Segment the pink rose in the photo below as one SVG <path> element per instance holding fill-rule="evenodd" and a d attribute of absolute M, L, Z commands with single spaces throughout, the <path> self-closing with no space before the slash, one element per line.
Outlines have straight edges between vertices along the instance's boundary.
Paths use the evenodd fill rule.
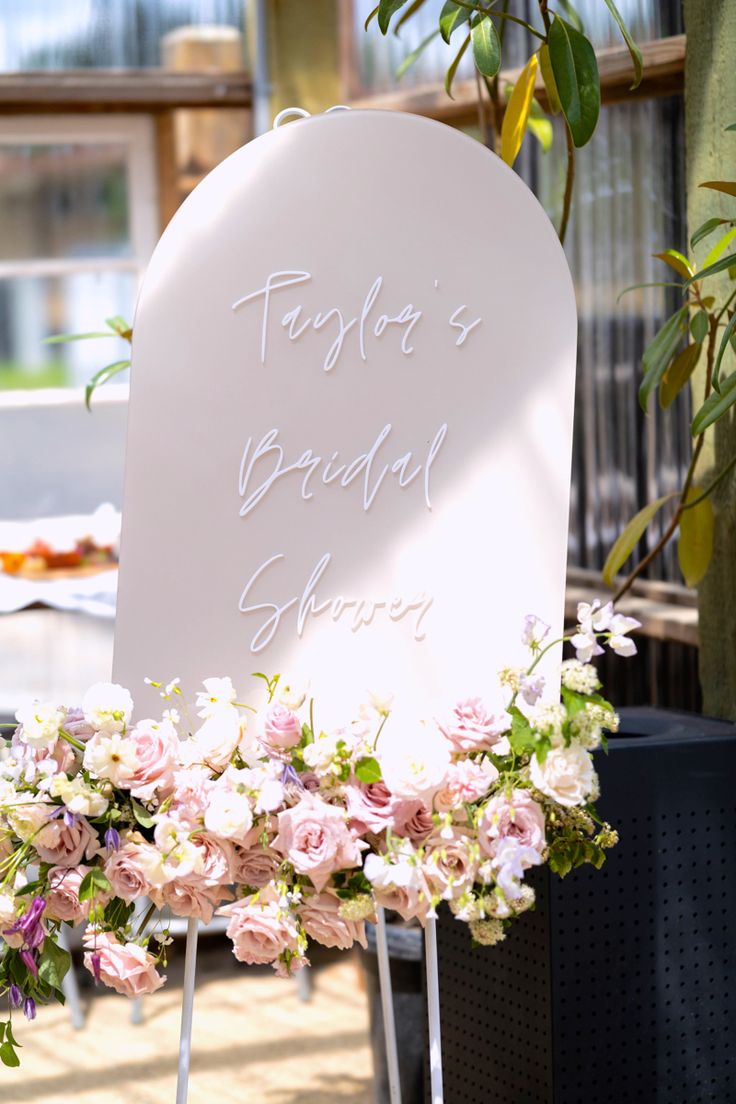
<path fill-rule="evenodd" d="M 277 752 L 292 748 L 299 744 L 302 734 L 301 722 L 296 714 L 281 704 L 275 704 L 268 707 L 264 715 L 260 740 L 267 750 Z"/>
<path fill-rule="evenodd" d="M 424 874 L 433 892 L 447 901 L 456 898 L 472 887 L 478 865 L 478 849 L 476 843 L 460 828 L 452 828 L 452 838 L 448 839 L 438 835 L 429 840 L 425 846 L 425 857 L 423 863 Z"/>
<path fill-rule="evenodd" d="M 500 793 L 490 799 L 485 808 L 479 825 L 478 838 L 480 846 L 484 853 L 492 857 L 496 854 L 498 846 L 509 837 L 516 838 L 521 845 L 531 847 L 541 855 L 546 843 L 544 812 L 538 803 L 534 801 L 527 791 L 515 788 L 510 795 Z"/>
<path fill-rule="evenodd" d="M 206 832 L 198 832 L 190 837 L 191 841 L 197 848 L 202 858 L 203 864 L 202 869 L 197 875 L 197 880 L 208 887 L 212 887 L 231 884 L 234 880 L 235 850 L 233 845 L 227 840 L 217 839 Z"/>
<path fill-rule="evenodd" d="M 478 762 L 468 759 L 461 759 L 451 765 L 443 788 L 434 795 L 434 808 L 441 813 L 459 812 L 464 805 L 476 802 L 487 793 L 491 785 L 498 777 L 498 770 L 488 761 Z"/>
<path fill-rule="evenodd" d="M 233 881 L 238 884 L 258 888 L 266 886 L 274 877 L 282 860 L 282 856 L 269 847 L 254 846 L 248 849 L 236 847 L 233 868 Z"/>
<path fill-rule="evenodd" d="M 53 867 L 48 872 L 48 883 L 49 887 L 45 915 L 50 918 L 65 921 L 72 924 L 78 923 L 87 918 L 91 902 L 79 902 L 79 891 L 82 880 L 91 867 L 84 865 L 73 867 Z M 110 895 L 97 891 L 95 895 L 95 903 L 104 905 L 110 900 Z"/>
<path fill-rule="evenodd" d="M 174 771 L 174 790 L 170 811 L 177 819 L 191 828 L 202 826 L 214 783 L 211 770 L 200 765 Z"/>
<path fill-rule="evenodd" d="M 335 895 L 327 892 L 307 895 L 299 909 L 300 918 L 308 936 L 325 947 L 347 950 L 357 941 L 365 948 L 367 947 L 364 922 L 349 921 L 340 916 L 339 911 L 341 902 Z"/>
<path fill-rule="evenodd" d="M 167 978 L 156 973 L 156 959 L 142 947 L 134 943 L 121 944 L 112 932 L 97 932 L 88 928 L 84 936 L 84 943 L 88 949 L 84 956 L 84 966 L 107 986 L 124 996 L 135 997 L 153 993 L 163 985 Z"/>
<path fill-rule="evenodd" d="M 55 764 L 54 773 L 59 772 L 71 774 L 77 772 L 73 769 L 77 763 L 73 747 L 62 737 L 56 737 L 50 745 L 43 747 L 36 747 L 13 740 L 11 747 L 13 757 L 26 764 L 32 763 L 37 765 L 48 762 Z"/>
<path fill-rule="evenodd" d="M 395 827 L 397 820 L 402 821 L 412 816 L 420 802 L 412 799 L 399 798 L 392 794 L 384 782 L 364 783 L 355 780 L 344 788 L 351 830 L 359 834 L 369 831 L 379 835 L 386 827 Z"/>
<path fill-rule="evenodd" d="M 413 887 L 393 886 L 378 887 L 374 886 L 374 897 L 377 904 L 383 908 L 397 912 L 405 922 L 416 918 L 423 925 L 425 924 L 430 905 L 429 897 Z"/>
<path fill-rule="evenodd" d="M 76 816 L 72 824 L 68 824 L 60 817 L 50 821 L 39 833 L 34 842 L 35 849 L 41 861 L 57 866 L 70 867 L 78 865 L 83 858 L 92 859 L 100 850 L 97 833 L 83 816 Z"/>
<path fill-rule="evenodd" d="M 136 767 L 127 785 L 132 795 L 144 801 L 150 801 L 158 790 L 164 797 L 172 790 L 180 743 L 176 730 L 170 722 L 156 722 L 152 720 L 143 720 L 127 735 L 136 750 Z"/>
<path fill-rule="evenodd" d="M 297 952 L 298 929 L 293 919 L 276 901 L 258 900 L 248 897 L 218 909 L 218 914 L 231 918 L 226 932 L 233 944 L 233 953 L 239 961 L 255 965 L 272 963 L 285 951 Z"/>
<path fill-rule="evenodd" d="M 439 724 L 440 731 L 450 743 L 455 753 L 469 752 L 492 748 L 510 728 L 511 722 L 509 715 L 504 712 L 497 716 L 491 714 L 487 711 L 480 698 L 471 698 L 457 704 L 446 722 Z"/>
<path fill-rule="evenodd" d="M 224 901 L 232 900 L 233 892 L 221 886 L 209 887 L 191 875 L 184 879 L 177 879 L 165 884 L 156 897 L 157 907 L 168 906 L 173 914 L 181 917 L 196 918 L 209 925 L 216 908 Z"/>
<path fill-rule="evenodd" d="M 273 847 L 288 857 L 297 872 L 309 876 L 317 889 L 322 891 L 332 872 L 360 865 L 360 848 L 349 832 L 343 811 L 306 792 L 300 802 L 292 808 L 278 814 L 279 835 L 273 840 Z"/>
<path fill-rule="evenodd" d="M 409 838 L 415 842 L 423 841 L 435 827 L 431 812 L 422 801 L 405 801 L 398 810 L 394 820 L 394 828 L 398 834 Z"/>
<path fill-rule="evenodd" d="M 124 842 L 122 846 L 110 854 L 104 865 L 104 872 L 111 884 L 115 895 L 130 903 L 142 897 L 154 895 L 156 890 L 160 889 L 165 880 L 162 856 L 158 849 L 136 835 Z"/>

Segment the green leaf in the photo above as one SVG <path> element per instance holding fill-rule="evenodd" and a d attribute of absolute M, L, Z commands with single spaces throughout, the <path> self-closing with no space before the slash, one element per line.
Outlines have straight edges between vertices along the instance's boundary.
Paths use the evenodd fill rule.
<path fill-rule="evenodd" d="M 716 261 L 720 257 L 736 235 L 736 227 L 732 227 L 723 235 L 713 247 L 704 259 L 703 266 L 708 267 Z"/>
<path fill-rule="evenodd" d="M 550 111 L 555 115 L 562 110 L 551 64 L 548 45 L 544 42 L 539 51 L 539 63 L 545 87 Z"/>
<path fill-rule="evenodd" d="M 534 734 L 528 721 L 524 714 L 515 706 L 509 710 L 512 716 L 512 726 L 509 741 L 512 748 L 517 754 L 533 749 L 535 745 L 535 741 Z"/>
<path fill-rule="evenodd" d="M 399 79 L 406 73 L 433 39 L 439 35 L 439 30 L 435 29 L 402 61 L 396 72 L 396 78 Z"/>
<path fill-rule="evenodd" d="M 484 76 L 490 78 L 494 77 L 500 69 L 501 59 L 501 47 L 497 31 L 490 17 L 484 17 L 472 27 L 471 34 L 474 60 L 478 71 Z"/>
<path fill-rule="evenodd" d="M 149 828 L 153 826 L 153 816 L 140 802 L 133 798 L 131 801 L 133 812 L 136 820 L 143 828 Z"/>
<path fill-rule="evenodd" d="M 617 296 L 617 305 L 623 296 L 634 290 L 652 287 L 674 287 L 682 290 L 684 285 L 680 283 L 671 281 L 657 281 L 655 282 L 646 282 L 628 286 Z"/>
<path fill-rule="evenodd" d="M 634 69 L 634 81 L 631 86 L 631 90 L 636 89 L 641 82 L 643 74 L 643 61 L 641 51 L 633 39 L 629 30 L 618 10 L 613 0 L 604 0 L 614 20 L 617 24 L 631 56 Z"/>
<path fill-rule="evenodd" d="M 659 399 L 661 408 L 666 409 L 686 384 L 696 367 L 699 359 L 702 348 L 702 343 L 692 343 L 675 355 L 666 370 L 661 382 L 659 392 Z"/>
<path fill-rule="evenodd" d="M 53 989 L 60 990 L 63 979 L 71 965 L 71 955 L 66 951 L 53 942 L 51 938 L 47 936 L 39 959 L 38 972 L 39 979 Z"/>
<path fill-rule="evenodd" d="M 736 182 L 730 181 L 707 181 L 699 184 L 699 187 L 715 190 L 732 196 L 736 196 Z"/>
<path fill-rule="evenodd" d="M 470 34 L 468 34 L 462 44 L 459 50 L 447 71 L 445 78 L 445 91 L 450 98 L 454 98 L 451 91 L 453 82 L 460 62 L 471 40 Z"/>
<path fill-rule="evenodd" d="M 663 261 L 676 271 L 680 275 L 687 279 L 695 274 L 692 266 L 685 256 L 680 252 L 674 249 L 668 249 L 662 252 L 653 254 L 654 257 Z"/>
<path fill-rule="evenodd" d="M 701 309 L 696 312 L 693 317 L 690 324 L 690 331 L 694 341 L 701 345 L 709 331 L 709 317 L 707 311 Z"/>
<path fill-rule="evenodd" d="M 368 783 L 376 783 L 382 781 L 382 775 L 380 766 L 377 760 L 371 757 L 364 757 L 357 762 L 355 770 L 356 776 L 361 782 Z"/>
<path fill-rule="evenodd" d="M 713 376 L 714 386 L 720 391 L 720 367 L 730 340 L 736 329 L 736 313 L 730 319 L 722 336 L 721 342 L 714 366 Z"/>
<path fill-rule="evenodd" d="M 468 21 L 472 13 L 467 8 L 459 6 L 451 0 L 447 0 L 440 13 L 439 20 L 439 27 L 441 35 L 445 42 L 449 44 L 453 32 L 460 26 Z"/>
<path fill-rule="evenodd" d="M 378 23 L 381 31 L 384 35 L 388 32 L 390 21 L 394 14 L 407 4 L 407 0 L 380 0 L 377 15 Z"/>
<path fill-rule="evenodd" d="M 604 566 L 602 576 L 605 583 L 612 587 L 614 578 L 631 554 L 654 517 L 665 502 L 677 493 L 672 492 L 657 499 L 647 505 L 634 516 L 627 524 L 616 540 L 609 553 Z"/>
<path fill-rule="evenodd" d="M 536 100 L 532 99 L 527 125 L 528 130 L 533 134 L 540 144 L 543 152 L 546 153 L 550 150 L 553 140 L 553 128 L 552 123 Z"/>
<path fill-rule="evenodd" d="M 531 109 L 538 66 L 538 57 L 535 52 L 528 60 L 515 84 L 504 114 L 501 135 L 501 155 L 506 164 L 512 166 L 519 152 L 527 126 Z"/>
<path fill-rule="evenodd" d="M 400 17 L 397 21 L 394 27 L 394 32 L 397 36 L 402 26 L 418 12 L 425 2 L 425 0 L 413 0 L 406 11 L 402 13 Z"/>
<path fill-rule="evenodd" d="M 582 147 L 590 140 L 597 124 L 600 111 L 600 83 L 597 63 L 594 50 L 589 40 L 567 22 L 556 16 L 549 31 L 548 40 L 551 63 L 562 109 L 575 146 Z"/>
<path fill-rule="evenodd" d="M 574 717 L 578 713 L 584 710 L 589 699 L 587 696 L 571 690 L 563 685 L 561 688 L 561 696 L 566 709 L 570 717 Z"/>
<path fill-rule="evenodd" d="M 697 436 L 719 419 L 736 401 L 736 372 L 724 380 L 719 391 L 713 391 L 700 408 L 693 419 L 691 427 L 692 436 Z"/>
<path fill-rule="evenodd" d="M 649 398 L 653 390 L 657 387 L 677 348 L 688 325 L 688 309 L 686 305 L 672 315 L 664 324 L 646 349 L 642 358 L 642 365 L 644 376 L 639 392 L 639 398 L 642 409 L 646 412 Z"/>
<path fill-rule="evenodd" d="M 557 0 L 557 5 L 567 18 L 567 20 L 580 34 L 584 33 L 584 27 L 582 19 L 570 0 Z"/>
<path fill-rule="evenodd" d="M 687 287 L 697 280 L 699 281 L 713 275 L 730 268 L 736 264 L 736 254 L 731 254 L 721 258 L 713 264 L 700 270 L 694 275 L 687 280 L 684 286 Z"/>
<path fill-rule="evenodd" d="M 106 324 L 113 330 L 116 335 L 130 341 L 132 334 L 132 328 L 122 316 L 117 315 L 105 319 Z"/>
<path fill-rule="evenodd" d="M 112 885 L 101 869 L 93 866 L 84 876 L 80 884 L 78 895 L 80 901 L 92 900 L 98 894 L 112 892 Z"/>
<path fill-rule="evenodd" d="M 100 331 L 98 332 L 92 332 L 73 334 L 60 334 L 49 336 L 43 340 L 42 344 L 58 344 L 90 339 L 103 338 L 111 338 L 119 335 L 106 331 Z"/>
<path fill-rule="evenodd" d="M 690 240 L 690 246 L 693 248 L 719 226 L 727 223 L 730 220 L 714 217 L 707 220 L 695 231 Z"/>
<path fill-rule="evenodd" d="M 0 1045 L 0 1060 L 6 1067 L 18 1067 L 21 1061 L 10 1043 L 6 1042 Z"/>
<path fill-rule="evenodd" d="M 130 367 L 132 361 L 128 360 L 122 360 L 109 364 L 97 372 L 90 380 L 86 386 L 85 391 L 85 405 L 88 411 L 92 409 L 90 405 L 92 396 L 97 387 L 102 385 L 121 372 Z"/>
<path fill-rule="evenodd" d="M 376 16 L 379 10 L 380 4 L 374 7 L 367 17 L 364 24 L 364 30 L 367 31 L 371 22 Z"/>
<path fill-rule="evenodd" d="M 9 1020 L 5 1026 L 5 1034 L 7 1039 L 15 1048 L 22 1049 L 22 1047 L 14 1036 L 12 1029 L 12 1024 Z"/>
<path fill-rule="evenodd" d="M 692 587 L 697 586 L 704 576 L 711 561 L 713 545 L 714 518 L 711 498 L 707 497 L 696 505 L 682 513 L 679 524 L 678 561 L 687 586 Z M 692 485 L 688 491 L 687 502 L 696 499 L 703 490 Z"/>

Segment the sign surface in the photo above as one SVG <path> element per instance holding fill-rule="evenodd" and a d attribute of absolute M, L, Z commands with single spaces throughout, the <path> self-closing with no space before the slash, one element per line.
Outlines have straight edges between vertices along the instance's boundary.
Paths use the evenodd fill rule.
<path fill-rule="evenodd" d="M 136 313 L 114 677 L 130 687 L 143 711 L 161 703 L 141 680 L 179 677 L 190 694 L 206 676 L 229 674 L 240 688 L 255 670 L 308 679 L 321 707 L 354 709 L 368 690 L 392 690 L 405 711 L 424 717 L 440 702 L 493 688 L 498 668 L 521 656 L 520 622 L 529 611 L 560 627 L 563 611 L 576 337 L 574 294 L 564 255 L 545 212 L 517 175 L 477 142 L 435 121 L 394 113 L 355 111 L 313 117 L 265 134 L 229 157 L 201 183 L 172 220 L 152 258 Z"/>

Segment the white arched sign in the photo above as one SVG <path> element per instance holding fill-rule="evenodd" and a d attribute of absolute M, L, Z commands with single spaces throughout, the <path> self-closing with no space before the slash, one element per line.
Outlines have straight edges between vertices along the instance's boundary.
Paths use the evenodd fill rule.
<path fill-rule="evenodd" d="M 201 183 L 175 216 L 153 255 L 136 314 L 114 676 L 148 709 L 142 679 L 179 677 L 191 694 L 204 677 L 229 674 L 239 686 L 255 669 L 309 679 L 325 725 L 330 711 L 344 719 L 370 689 L 393 690 L 400 709 L 422 717 L 454 696 L 483 693 L 518 646 L 520 619 L 532 610 L 554 625 L 562 621 L 576 343 L 575 302 L 565 258 L 546 214 L 518 176 L 474 140 L 435 121 L 396 113 L 352 111 L 314 117 L 273 130 L 233 154 Z"/>

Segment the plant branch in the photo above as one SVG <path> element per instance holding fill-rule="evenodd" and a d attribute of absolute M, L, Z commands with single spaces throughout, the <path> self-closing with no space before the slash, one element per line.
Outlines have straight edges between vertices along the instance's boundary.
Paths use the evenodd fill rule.
<path fill-rule="evenodd" d="M 512 22 L 524 27 L 533 35 L 543 42 L 547 41 L 545 35 L 539 31 L 526 21 L 510 14 L 505 11 L 496 11 L 494 10 L 492 14 L 500 19 Z M 490 13 L 481 5 L 468 3 L 466 0 L 455 0 L 457 6 L 466 10 L 482 15 L 489 15 Z"/>

